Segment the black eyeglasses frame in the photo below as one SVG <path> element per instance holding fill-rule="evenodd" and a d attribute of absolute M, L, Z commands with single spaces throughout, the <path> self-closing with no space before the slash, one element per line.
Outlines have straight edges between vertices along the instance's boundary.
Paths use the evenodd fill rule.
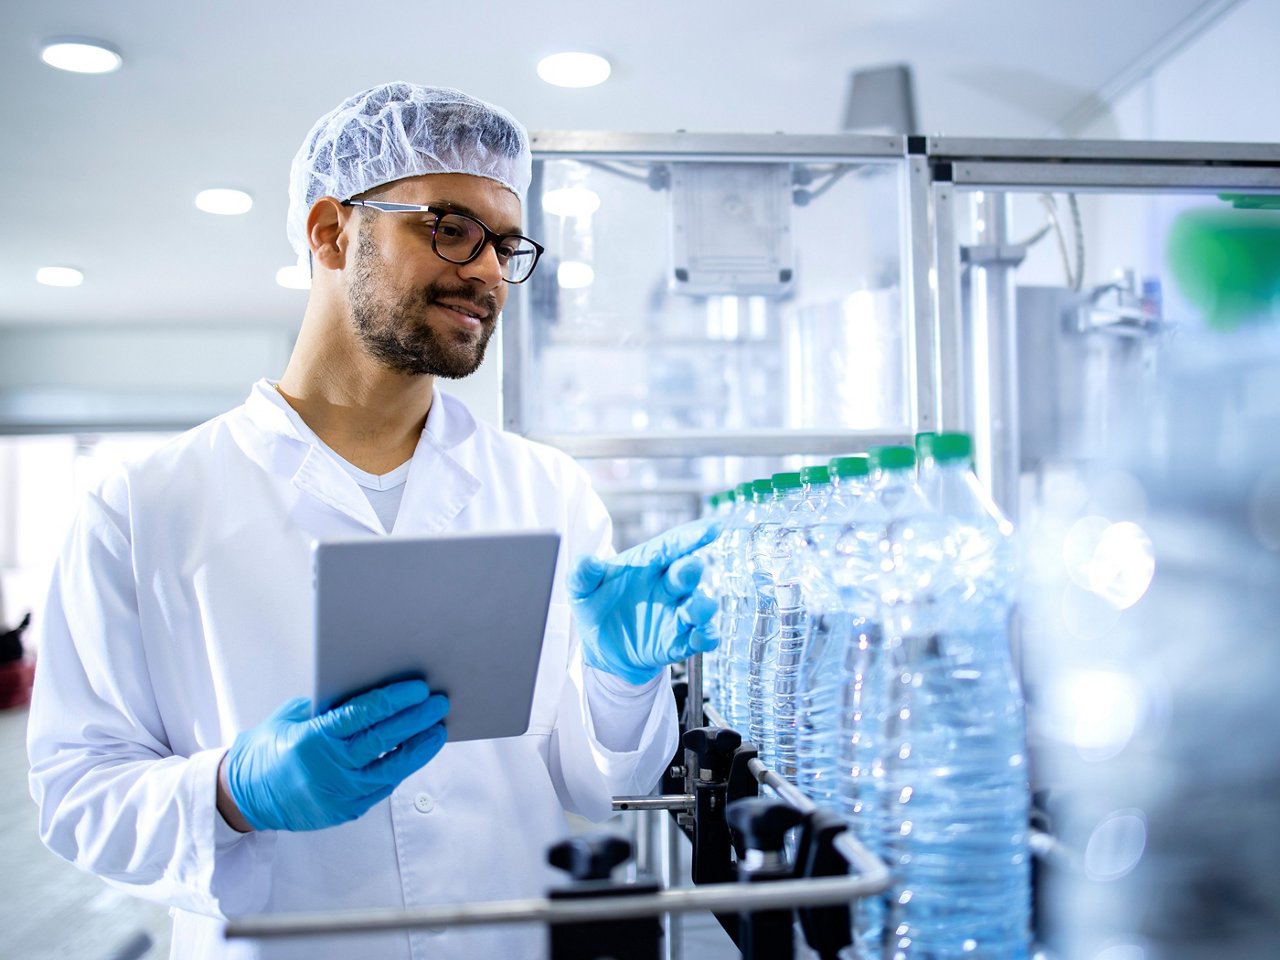
<path fill-rule="evenodd" d="M 512 284 L 524 283 L 532 275 L 545 249 L 540 243 L 519 233 L 499 234 L 493 231 L 482 221 L 471 215 L 445 207 L 348 198 L 340 202 L 342 206 L 369 208 L 380 212 L 397 213 L 428 213 L 434 215 L 436 219 L 431 228 L 432 250 L 441 259 L 447 262 L 462 265 L 472 262 L 482 254 L 486 246 L 492 244 L 500 265 L 506 264 L 499 252 L 501 242 L 509 240 L 525 241 L 534 248 L 534 256 L 526 274 L 519 281 L 502 276 L 503 281 Z M 471 255 L 463 260 L 456 260 L 439 253 L 436 242 L 436 232 L 443 216 L 456 216 L 475 223 L 483 232 L 483 238 Z"/>

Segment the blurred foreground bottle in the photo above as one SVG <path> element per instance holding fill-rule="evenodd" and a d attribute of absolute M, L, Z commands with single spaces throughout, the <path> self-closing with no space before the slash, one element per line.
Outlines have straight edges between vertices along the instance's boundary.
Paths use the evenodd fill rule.
<path fill-rule="evenodd" d="M 1047 777 L 1065 791 L 1055 813 L 1056 831 L 1080 862 L 1077 870 L 1053 872 L 1047 900 L 1049 942 L 1065 960 L 1208 960 L 1280 956 L 1280 684 L 1280 350 L 1280 211 L 1196 211 L 1171 230 L 1169 258 L 1183 295 L 1204 312 L 1189 318 L 1162 355 L 1160 395 L 1154 414 L 1132 428 L 1106 461 L 1078 478 L 1079 491 L 1048 505 L 1059 513 L 1043 530 L 1059 532 L 1036 554 L 1067 559 L 1066 567 L 1039 580 L 1028 620 L 1037 686 L 1043 689 Z"/>

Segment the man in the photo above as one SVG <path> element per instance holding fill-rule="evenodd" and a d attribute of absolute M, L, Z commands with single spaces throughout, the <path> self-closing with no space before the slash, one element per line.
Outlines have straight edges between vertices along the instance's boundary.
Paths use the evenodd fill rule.
<path fill-rule="evenodd" d="M 526 279 L 541 249 L 519 232 L 531 165 L 527 135 L 508 114 L 454 91 L 397 83 L 351 97 L 315 125 L 292 165 L 289 235 L 313 266 L 313 284 L 296 348 L 279 383 L 258 382 L 244 405 L 189 432 L 113 477 L 89 497 L 60 557 L 40 623 L 42 656 L 30 724 L 31 783 L 46 844 L 78 866 L 174 909 L 174 958 L 540 957 L 543 934 L 526 927 L 475 928 L 322 940 L 223 942 L 222 919 L 254 913 L 413 906 L 540 895 L 554 878 L 545 864 L 545 847 L 566 834 L 565 809 L 597 820 L 609 815 L 611 795 L 648 792 L 675 750 L 676 722 L 665 666 L 714 644 L 711 601 L 696 590 L 701 561 L 688 555 L 715 535 L 708 525 L 689 525 L 609 560 L 609 519 L 581 469 L 559 452 L 490 429 L 435 386 L 435 379 L 466 376 L 480 364 L 511 284 Z M 445 745 L 447 703 L 419 681 L 391 684 L 313 719 L 305 700 L 312 672 L 310 544 L 331 537 L 422 534 L 550 526 L 562 533 L 561 569 L 571 571 L 554 588 L 529 733 L 519 738 Z M 502 583 L 475 583 L 472 603 L 492 603 Z"/>

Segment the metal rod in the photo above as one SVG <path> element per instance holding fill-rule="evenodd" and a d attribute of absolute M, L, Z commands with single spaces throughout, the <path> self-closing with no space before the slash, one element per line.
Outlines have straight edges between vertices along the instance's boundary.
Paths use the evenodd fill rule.
<path fill-rule="evenodd" d="M 910 157 L 909 162 L 908 181 L 909 247 L 912 313 L 910 322 L 912 354 L 914 367 L 914 421 L 917 431 L 936 431 L 939 417 L 939 334 L 936 296 L 937 274 L 934 268 L 934 223 L 932 173 L 925 157 Z"/>
<path fill-rule="evenodd" d="M 793 429 L 783 430 L 647 432 L 643 434 L 549 434 L 534 432 L 529 435 L 531 439 L 556 447 L 576 458 L 617 458 L 621 459 L 722 456 L 785 456 L 801 454 L 837 454 L 874 445 L 911 442 L 912 434 L 897 432 L 849 430 L 843 431 Z"/>
<path fill-rule="evenodd" d="M 642 796 L 622 796 L 613 798 L 613 807 L 614 811 L 637 810 L 669 810 L 692 811 L 695 800 L 693 795 L 683 794 L 681 795 Z"/>
<path fill-rule="evenodd" d="M 775 159 L 792 162 L 854 163 L 864 158 L 882 163 L 905 156 L 906 138 L 900 135 L 838 134 L 799 135 L 795 134 L 707 133 L 637 133 L 553 130 L 530 132 L 530 142 L 536 159 L 631 160 L 645 162 L 664 160 L 704 162 L 759 162 Z"/>
<path fill-rule="evenodd" d="M 408 909 L 376 909 L 269 915 L 229 920 L 224 933 L 228 939 L 316 936 L 351 933 L 521 923 L 568 923 L 637 918 L 669 913 L 712 912 L 741 912 L 842 903 L 883 890 L 886 884 L 878 878 L 850 876 L 846 877 L 774 881 L 766 884 L 723 883 L 644 894 L 577 900 L 526 899 Z"/>
<path fill-rule="evenodd" d="M 817 810 L 816 804 L 796 787 L 784 778 L 769 769 L 757 758 L 749 761 L 748 769 L 759 782 L 770 787 L 784 800 L 804 813 L 811 813 Z"/>
<path fill-rule="evenodd" d="M 1239 190 L 1280 191 L 1280 170 L 1273 166 L 1255 166 L 1237 167 L 1200 165 L 1087 163 L 1070 164 L 1023 162 L 980 162 L 960 161 L 954 165 L 953 180 L 957 187 L 1088 192 L 1132 192 L 1159 191 L 1221 192 Z"/>
<path fill-rule="evenodd" d="M 661 866 L 660 878 L 663 889 L 670 890 L 679 887 L 680 867 L 678 830 L 672 816 L 662 816 L 660 820 L 660 841 L 659 854 Z M 681 915 L 667 912 L 661 915 L 660 920 L 664 934 L 662 945 L 663 960 L 681 960 L 683 926 Z"/>
<path fill-rule="evenodd" d="M 705 703 L 703 709 L 705 720 L 710 725 L 718 727 L 728 727 L 726 720 L 714 705 L 710 703 Z"/>
<path fill-rule="evenodd" d="M 690 657 L 687 662 L 688 699 L 687 703 L 688 725 L 690 729 L 702 726 L 704 713 L 704 699 L 703 658 L 700 652 Z"/>

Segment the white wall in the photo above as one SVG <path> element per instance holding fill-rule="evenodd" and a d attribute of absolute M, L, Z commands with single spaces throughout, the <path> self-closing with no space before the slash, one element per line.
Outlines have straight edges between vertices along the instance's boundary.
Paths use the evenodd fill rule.
<path fill-rule="evenodd" d="M 1242 0 L 1203 32 L 1162 63 L 1109 106 L 1109 110 L 1075 133 L 1084 138 L 1280 142 L 1280 3 L 1275 0 Z"/>

